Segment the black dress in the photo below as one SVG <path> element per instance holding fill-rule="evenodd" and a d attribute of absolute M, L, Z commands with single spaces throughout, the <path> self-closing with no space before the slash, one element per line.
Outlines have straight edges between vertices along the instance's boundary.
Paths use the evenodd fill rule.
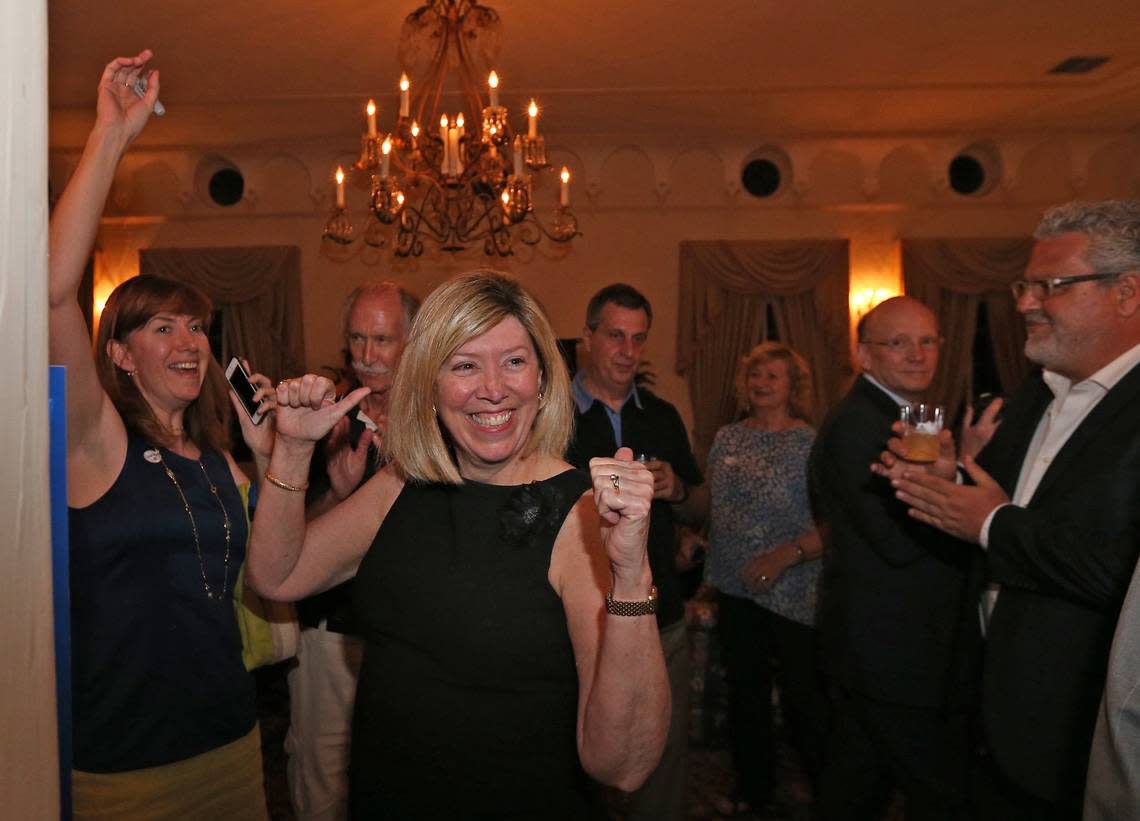
<path fill-rule="evenodd" d="M 350 769 L 350 806 L 353 819 L 576 819 L 594 817 L 576 746 L 577 674 L 562 601 L 547 581 L 552 547 L 566 515 L 590 484 L 588 474 L 574 470 L 526 486 L 408 484 L 392 507 L 360 567 L 353 590 L 354 615 L 366 648 L 357 694 Z"/>

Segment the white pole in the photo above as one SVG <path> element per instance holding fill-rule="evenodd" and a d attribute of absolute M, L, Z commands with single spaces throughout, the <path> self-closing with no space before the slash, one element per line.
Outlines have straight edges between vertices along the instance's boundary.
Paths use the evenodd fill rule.
<path fill-rule="evenodd" d="M 47 6 L 45 0 L 0 0 L 0 181 L 0 351 L 0 384 L 6 386 L 0 428 L 0 576 L 0 715 L 0 779 L 4 817 L 45 819 L 59 817 L 48 461 L 48 377 L 46 260 L 47 238 Z"/>

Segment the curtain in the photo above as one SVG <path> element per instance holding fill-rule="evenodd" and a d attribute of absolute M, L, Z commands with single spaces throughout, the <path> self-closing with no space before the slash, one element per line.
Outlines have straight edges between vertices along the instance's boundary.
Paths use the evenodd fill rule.
<path fill-rule="evenodd" d="M 802 354 L 811 367 L 817 419 L 841 393 L 850 375 L 847 240 L 840 240 L 682 242 L 680 248 L 680 285 L 677 344 L 677 373 L 688 376 L 693 406 L 695 447 L 700 455 L 706 454 L 717 429 L 735 419 L 739 410 L 733 382 L 740 358 L 768 336 L 768 307 L 776 321 L 775 335 Z"/>
<path fill-rule="evenodd" d="M 265 374 L 274 382 L 304 372 L 304 350 L 300 276 L 300 249 L 294 246 L 144 249 L 140 251 L 140 274 L 161 276 L 190 283 L 206 292 L 222 312 L 222 366 L 234 355 L 246 357 L 255 371 Z"/>
<path fill-rule="evenodd" d="M 1025 339 L 1024 326 L 1017 312 L 1008 284 L 1023 275 L 1033 244 L 1030 238 L 1006 239 L 906 239 L 902 241 L 902 261 L 905 292 L 928 305 L 938 317 L 942 334 L 946 341 L 931 390 L 932 396 L 953 414 L 963 401 L 969 401 L 972 381 L 973 345 L 977 328 L 978 305 L 986 304 L 991 342 L 1003 394 L 1009 394 L 1025 377 L 1030 367 L 1023 353 Z"/>

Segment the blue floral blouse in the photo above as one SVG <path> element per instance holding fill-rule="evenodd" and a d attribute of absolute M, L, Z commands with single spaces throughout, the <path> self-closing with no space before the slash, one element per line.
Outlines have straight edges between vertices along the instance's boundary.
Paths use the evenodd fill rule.
<path fill-rule="evenodd" d="M 817 587 L 821 563 L 815 559 L 786 569 L 771 591 L 753 593 L 746 588 L 740 574 L 750 558 L 792 540 L 813 528 L 807 483 L 807 462 L 816 431 L 806 426 L 777 432 L 761 431 L 736 422 L 718 430 L 708 460 L 711 483 L 711 519 L 704 581 L 723 593 L 748 599 L 784 617 L 806 625 L 814 625 Z"/>

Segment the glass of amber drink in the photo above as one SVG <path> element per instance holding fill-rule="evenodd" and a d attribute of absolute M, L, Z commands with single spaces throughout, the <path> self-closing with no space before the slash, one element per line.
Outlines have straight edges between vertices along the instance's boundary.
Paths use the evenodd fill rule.
<path fill-rule="evenodd" d="M 923 403 L 905 405 L 900 407 L 900 417 L 905 427 L 902 441 L 906 453 L 905 458 L 910 462 L 931 463 L 937 459 L 940 451 L 939 434 L 944 424 L 944 411 L 943 406 Z"/>

